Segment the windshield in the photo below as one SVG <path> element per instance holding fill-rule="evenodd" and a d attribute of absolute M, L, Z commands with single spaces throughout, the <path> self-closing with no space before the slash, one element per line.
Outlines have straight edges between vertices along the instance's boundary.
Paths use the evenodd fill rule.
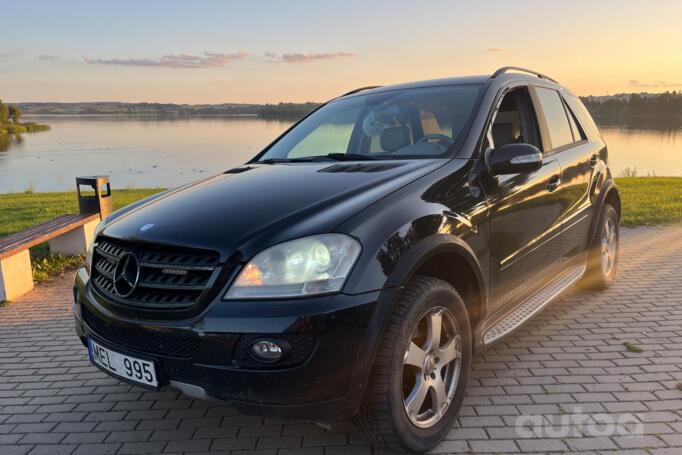
<path fill-rule="evenodd" d="M 264 162 L 308 161 L 352 159 L 429 158 L 444 156 L 462 135 L 474 108 L 480 89 L 480 85 L 458 85 L 388 91 L 339 99 L 331 102 L 309 116 L 269 148 L 257 161 Z"/>

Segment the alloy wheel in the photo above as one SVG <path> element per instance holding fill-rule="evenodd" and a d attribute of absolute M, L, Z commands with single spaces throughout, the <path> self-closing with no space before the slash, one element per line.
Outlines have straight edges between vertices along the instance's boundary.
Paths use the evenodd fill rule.
<path fill-rule="evenodd" d="M 462 353 L 461 337 L 454 317 L 449 310 L 443 307 L 433 307 L 422 316 L 413 331 L 406 349 L 403 362 L 403 398 L 404 408 L 410 421 L 419 428 L 428 428 L 440 421 L 453 399 L 459 379 Z"/>
<path fill-rule="evenodd" d="M 601 245 L 601 265 L 603 274 L 607 277 L 611 275 L 615 266 L 617 251 L 617 239 L 616 226 L 612 218 L 608 217 L 605 222 L 602 230 Z"/>

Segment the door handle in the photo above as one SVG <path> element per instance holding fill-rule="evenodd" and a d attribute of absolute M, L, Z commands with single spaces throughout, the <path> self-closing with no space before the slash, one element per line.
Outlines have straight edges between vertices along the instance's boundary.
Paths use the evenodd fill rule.
<path fill-rule="evenodd" d="M 560 176 L 558 175 L 553 175 L 547 184 L 547 189 L 550 193 L 551 192 L 555 190 L 560 186 L 561 182 Z"/>
<path fill-rule="evenodd" d="M 597 154 L 593 154 L 590 158 L 589 160 L 589 164 L 591 167 L 595 167 L 597 164 L 599 160 L 599 156 Z"/>

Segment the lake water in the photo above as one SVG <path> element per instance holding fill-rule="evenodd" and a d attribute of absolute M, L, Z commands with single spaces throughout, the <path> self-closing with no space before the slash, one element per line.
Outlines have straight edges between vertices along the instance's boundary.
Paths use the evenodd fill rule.
<path fill-rule="evenodd" d="M 0 167 L 0 193 L 23 191 L 30 188 L 36 191 L 60 191 L 74 189 L 75 176 L 99 174 L 110 175 L 113 188 L 138 187 L 173 187 L 244 163 L 287 128 L 291 122 L 264 120 L 251 117 L 219 118 L 166 119 L 135 117 L 69 116 L 27 117 L 26 120 L 50 124 L 51 131 L 23 134 L 20 141 L 13 140 L 10 144 L 0 144 Z M 639 175 L 682 176 L 682 130 L 639 130 L 605 127 L 601 129 L 610 151 L 612 169 L 617 176 L 627 168 L 636 169 Z"/>

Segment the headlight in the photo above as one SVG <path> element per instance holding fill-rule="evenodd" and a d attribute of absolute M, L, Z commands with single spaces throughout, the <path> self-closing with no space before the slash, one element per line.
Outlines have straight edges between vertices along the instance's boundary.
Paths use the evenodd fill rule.
<path fill-rule="evenodd" d="M 242 299 L 305 296 L 340 291 L 361 250 L 359 242 L 345 234 L 324 234 L 290 241 L 269 248 L 256 255 L 244 268 L 236 280 L 225 295 L 224 299 Z"/>

